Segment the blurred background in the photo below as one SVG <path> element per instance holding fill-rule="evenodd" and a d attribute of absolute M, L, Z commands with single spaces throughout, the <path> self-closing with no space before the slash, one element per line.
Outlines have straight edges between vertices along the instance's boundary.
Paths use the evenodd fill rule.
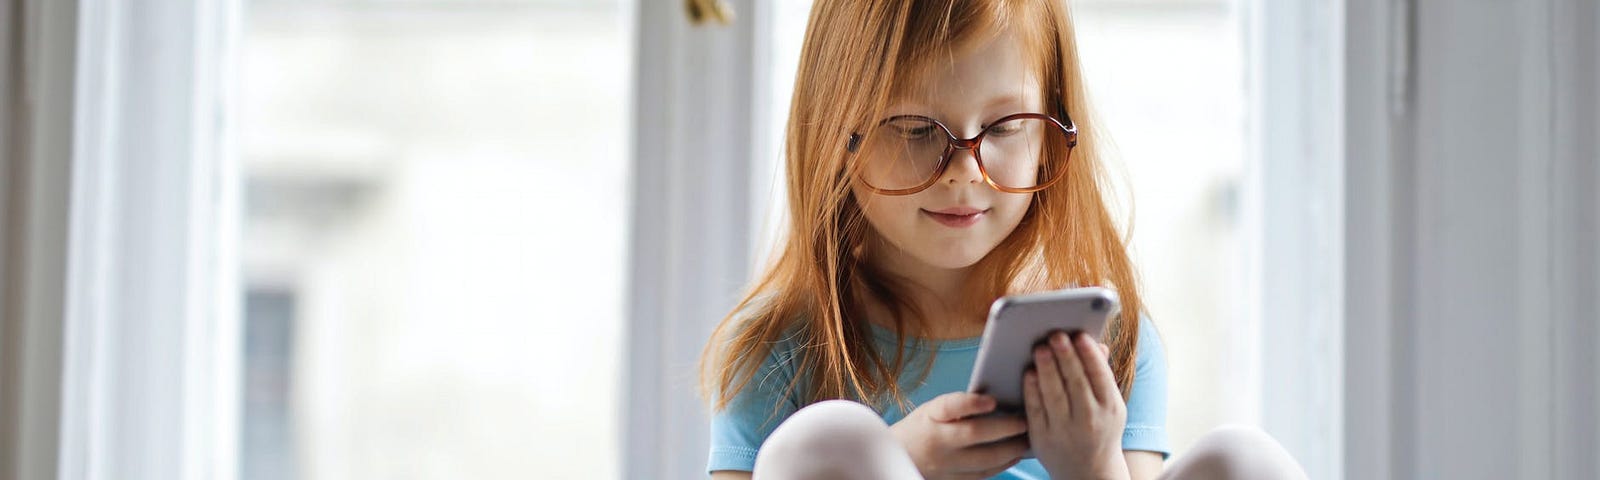
<path fill-rule="evenodd" d="M 246 1 L 241 65 L 239 156 L 245 188 L 241 249 L 244 303 L 243 427 L 239 461 L 243 478 L 620 478 L 617 464 L 630 163 L 627 150 L 631 49 L 620 2 L 294 1 Z"/>
<path fill-rule="evenodd" d="M 17 0 L 0 6 L 0 321 L 0 479 L 204 479 L 703 478 L 708 416 L 694 388 L 696 362 L 709 332 L 768 257 L 782 223 L 781 143 L 810 0 Z M 1413 0 L 1070 0 L 1092 103 L 1101 120 L 1148 305 L 1168 351 L 1170 445 L 1181 458 L 1200 435 L 1226 422 L 1258 425 L 1278 439 L 1314 478 L 1600 478 L 1600 188 L 1600 5 L 1592 0 L 1461 2 Z M 728 7 L 730 23 L 695 19 L 685 4 Z"/>

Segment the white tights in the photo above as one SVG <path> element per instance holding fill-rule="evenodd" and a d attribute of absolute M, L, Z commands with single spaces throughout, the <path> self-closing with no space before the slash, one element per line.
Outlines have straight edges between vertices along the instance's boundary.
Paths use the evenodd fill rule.
<path fill-rule="evenodd" d="M 893 437 L 884 421 L 871 409 L 858 403 L 840 400 L 831 400 L 813 404 L 798 411 L 779 425 L 760 448 L 753 472 L 754 480 L 867 479 L 921 479 L 909 456 Z M 1212 430 L 1198 439 L 1186 454 L 1167 465 L 1159 480 L 1224 479 L 1250 480 L 1283 479 L 1306 479 L 1306 474 L 1284 448 L 1264 432 L 1249 426 L 1226 425 Z"/>

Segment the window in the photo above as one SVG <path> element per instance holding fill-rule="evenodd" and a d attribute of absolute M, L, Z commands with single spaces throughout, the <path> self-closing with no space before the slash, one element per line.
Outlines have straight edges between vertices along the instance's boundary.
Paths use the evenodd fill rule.
<path fill-rule="evenodd" d="M 626 256 L 630 44 L 619 2 L 293 1 L 247 1 L 243 43 L 240 153 L 245 191 L 241 259 L 245 281 L 240 478 L 619 478 L 622 297 Z"/>
<path fill-rule="evenodd" d="M 1096 109 L 1114 141 L 1114 157 L 1126 171 L 1133 195 L 1133 258 L 1141 272 L 1151 312 L 1169 353 L 1169 433 L 1176 456 L 1202 434 L 1224 421 L 1250 421 L 1252 416 L 1238 377 L 1228 374 L 1245 366 L 1234 353 L 1247 348 L 1245 340 L 1232 333 L 1247 325 L 1239 321 L 1247 313 L 1241 301 L 1245 270 L 1240 244 L 1243 239 L 1239 198 L 1243 186 L 1246 148 L 1244 51 L 1238 10 L 1229 0 L 1197 0 L 1164 2 L 1082 1 L 1075 12 L 1083 62 Z"/>

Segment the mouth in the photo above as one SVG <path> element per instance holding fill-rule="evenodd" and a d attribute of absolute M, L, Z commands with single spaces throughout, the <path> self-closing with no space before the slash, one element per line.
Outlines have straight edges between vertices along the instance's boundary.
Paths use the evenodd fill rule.
<path fill-rule="evenodd" d="M 934 211 L 919 209 L 922 214 L 943 225 L 954 228 L 963 228 L 973 226 L 993 209 L 979 209 L 968 207 L 957 207 Z"/>

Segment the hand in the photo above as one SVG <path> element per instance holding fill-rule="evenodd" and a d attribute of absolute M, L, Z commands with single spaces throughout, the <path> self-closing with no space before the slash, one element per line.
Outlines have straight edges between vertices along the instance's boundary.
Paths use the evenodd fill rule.
<path fill-rule="evenodd" d="M 995 410 L 995 399 L 986 395 L 957 392 L 939 396 L 915 408 L 905 417 L 890 427 L 892 433 L 906 449 L 922 476 L 928 479 L 980 479 L 997 475 L 1017 463 L 1028 448 L 1024 434 L 1027 422 L 1015 416 L 969 418 Z"/>
<path fill-rule="evenodd" d="M 1024 396 L 1028 437 L 1035 454 L 1052 479 L 1124 479 L 1130 476 L 1121 451 L 1121 440 L 1126 420 L 1126 407 L 1107 360 L 1109 348 L 1080 333 L 1073 339 L 1065 333 L 1051 334 L 1048 343 L 1034 348 L 1035 367 L 1024 374 Z"/>

